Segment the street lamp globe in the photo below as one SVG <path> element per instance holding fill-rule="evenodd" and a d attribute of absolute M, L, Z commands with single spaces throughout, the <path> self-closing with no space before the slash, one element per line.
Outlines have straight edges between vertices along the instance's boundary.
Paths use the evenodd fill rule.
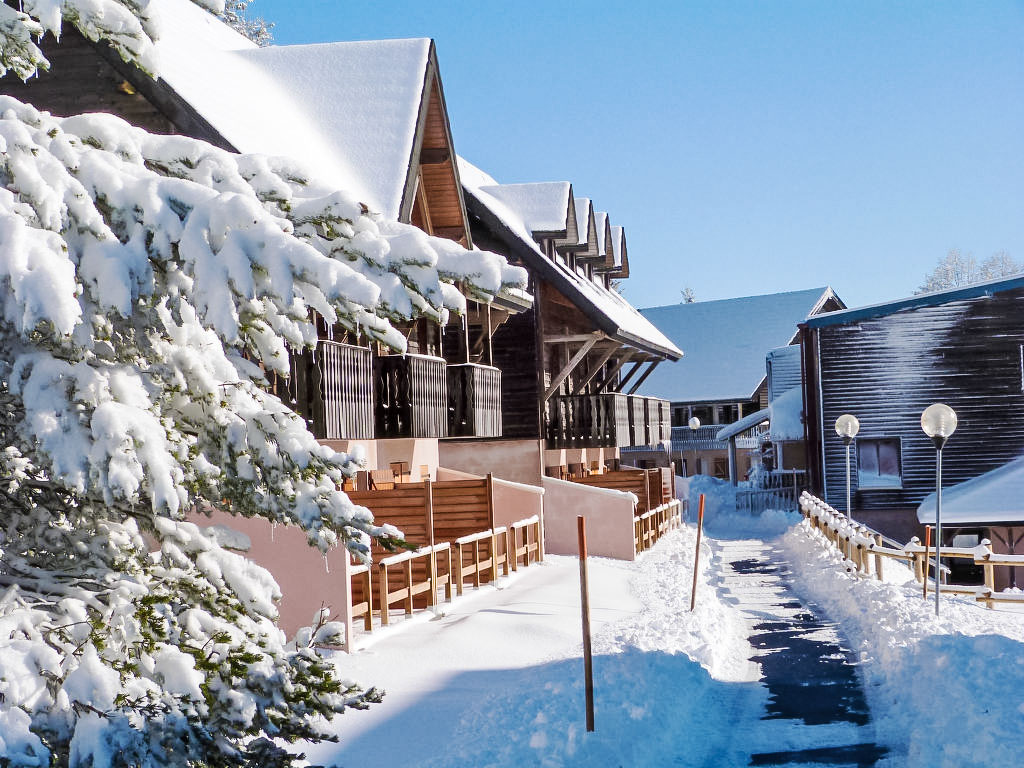
<path fill-rule="evenodd" d="M 958 421 L 955 411 L 947 405 L 940 403 L 935 403 L 924 410 L 921 417 L 921 426 L 926 435 L 938 444 L 943 443 L 954 433 Z"/>
<path fill-rule="evenodd" d="M 691 430 L 697 430 L 701 425 L 700 419 L 696 416 L 692 416 L 688 421 L 688 425 Z"/>
<path fill-rule="evenodd" d="M 856 436 L 859 431 L 859 421 L 855 416 L 848 414 L 843 414 L 835 421 L 835 429 L 838 435 L 846 441 L 850 441 Z"/>

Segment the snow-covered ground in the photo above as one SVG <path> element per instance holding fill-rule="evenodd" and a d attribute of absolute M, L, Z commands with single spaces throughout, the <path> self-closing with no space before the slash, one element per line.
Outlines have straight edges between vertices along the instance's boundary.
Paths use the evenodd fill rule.
<path fill-rule="evenodd" d="M 634 564 L 591 557 L 590 568 L 595 660 L 596 733 L 585 733 L 577 560 L 558 556 L 444 607 L 443 616 L 419 618 L 371 637 L 365 650 L 336 659 L 345 676 L 387 689 L 385 701 L 365 712 L 349 711 L 338 721 L 339 742 L 309 748 L 310 761 L 352 767 L 369 759 L 402 766 L 746 766 L 752 751 L 791 748 L 795 726 L 774 731 L 761 722 L 767 696 L 748 639 L 751 624 L 723 587 L 722 539 L 780 539 L 770 549 L 789 559 L 795 593 L 838 624 L 853 650 L 859 654 L 876 740 L 890 752 L 879 764 L 887 767 L 1017 765 L 1024 733 L 1024 615 L 1007 611 L 989 611 L 965 598 L 944 597 L 942 620 L 935 620 L 933 602 L 925 602 L 908 569 L 887 561 L 885 583 L 850 575 L 795 512 L 774 512 L 755 518 L 727 512 L 729 491 L 712 483 L 701 489 L 709 493 L 697 610 L 688 612 L 695 534 L 692 523 L 669 535 Z"/>

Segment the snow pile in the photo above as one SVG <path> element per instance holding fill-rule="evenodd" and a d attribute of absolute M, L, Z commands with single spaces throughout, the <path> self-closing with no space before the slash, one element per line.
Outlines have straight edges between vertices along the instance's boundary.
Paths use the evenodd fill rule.
<path fill-rule="evenodd" d="M 804 428 L 802 412 L 803 407 L 802 390 L 798 387 L 794 387 L 771 401 L 769 405 L 770 431 L 772 441 L 777 442 L 799 440 L 804 440 Z"/>
<path fill-rule="evenodd" d="M 886 560 L 884 583 L 848 574 L 832 548 L 826 546 L 819 534 L 802 522 L 782 540 L 793 567 L 796 590 L 822 607 L 832 618 L 839 621 L 854 650 L 860 652 L 866 663 L 860 667 L 866 678 L 868 697 L 879 738 L 894 751 L 892 765 L 931 766 L 1019 765 L 1020 745 L 1024 735 L 1024 616 L 1011 612 L 987 610 L 968 597 L 943 595 L 940 619 L 935 617 L 933 599 L 923 600 L 921 589 L 905 566 Z"/>
<path fill-rule="evenodd" d="M 708 579 L 712 554 L 706 542 L 702 548 L 702 569 L 696 611 L 688 612 L 696 531 L 690 526 L 670 534 L 642 559 L 631 581 L 632 592 L 645 608 L 635 617 L 607 627 L 593 638 L 596 732 L 588 735 L 583 728 L 584 692 L 578 646 L 571 660 L 552 661 L 528 671 L 520 678 L 526 689 L 501 693 L 483 701 L 456 731 L 456 749 L 438 765 L 603 765 L 660 766 L 685 754 L 686 765 L 699 766 L 728 755 L 736 748 L 726 731 L 713 732 L 693 727 L 688 738 L 680 735 L 680 725 L 728 719 L 737 697 L 757 698 L 759 692 L 736 683 L 753 682 L 758 676 L 744 623 L 738 612 L 719 601 Z"/>
<path fill-rule="evenodd" d="M 696 475 L 688 478 L 676 477 L 677 496 L 688 503 L 688 521 L 695 522 L 697 518 L 700 494 L 705 494 L 704 528 L 708 535 L 723 539 L 748 538 L 771 538 L 782 534 L 802 518 L 796 510 L 767 510 L 757 515 L 736 511 L 736 492 L 746 486 L 733 487 L 729 482 L 706 475 Z"/>

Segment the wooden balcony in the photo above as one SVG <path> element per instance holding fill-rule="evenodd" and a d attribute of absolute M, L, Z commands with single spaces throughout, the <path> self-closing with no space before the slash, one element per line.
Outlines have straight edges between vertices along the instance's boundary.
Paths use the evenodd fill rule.
<path fill-rule="evenodd" d="M 448 433 L 448 385 L 445 361 L 441 358 L 423 355 L 408 354 L 379 356 L 374 360 L 375 412 L 376 439 L 445 437 Z"/>
<path fill-rule="evenodd" d="M 319 439 L 372 439 L 374 435 L 374 406 L 372 386 L 373 356 L 369 349 L 321 339 L 314 350 L 291 355 L 291 377 L 272 381 L 272 390 L 303 417 L 314 436 Z"/>
<path fill-rule="evenodd" d="M 547 438 L 549 448 L 620 447 L 657 444 L 671 435 L 669 402 L 660 399 L 613 393 L 592 395 L 555 396 L 549 400 Z"/>
<path fill-rule="evenodd" d="M 671 409 L 670 402 L 659 398 L 647 397 L 648 440 L 648 445 L 656 445 L 671 439 Z"/>
<path fill-rule="evenodd" d="M 448 400 L 448 435 L 454 437 L 500 437 L 502 428 L 501 395 L 501 372 L 498 368 L 470 363 L 447 366 Z"/>
<path fill-rule="evenodd" d="M 596 395 L 553 396 L 548 402 L 547 442 L 549 448 L 615 447 L 629 445 L 631 441 L 629 413 L 629 397 L 618 393 L 604 393 Z"/>

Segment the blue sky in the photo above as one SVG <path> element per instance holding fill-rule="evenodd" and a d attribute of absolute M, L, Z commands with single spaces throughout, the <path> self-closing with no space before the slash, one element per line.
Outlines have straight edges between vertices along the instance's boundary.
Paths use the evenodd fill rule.
<path fill-rule="evenodd" d="M 632 272 L 624 293 L 638 307 L 674 303 L 687 284 L 704 300 L 832 284 L 850 306 L 906 296 L 953 246 L 982 258 L 1002 249 L 1024 262 L 1024 1 L 969 2 L 659 2 L 631 4 L 607 2 L 423 2 L 349 3 L 320 0 L 254 0 L 249 10 L 275 22 L 277 43 L 426 36 L 435 38 L 457 151 L 502 181 L 567 180 L 626 229 Z"/>

